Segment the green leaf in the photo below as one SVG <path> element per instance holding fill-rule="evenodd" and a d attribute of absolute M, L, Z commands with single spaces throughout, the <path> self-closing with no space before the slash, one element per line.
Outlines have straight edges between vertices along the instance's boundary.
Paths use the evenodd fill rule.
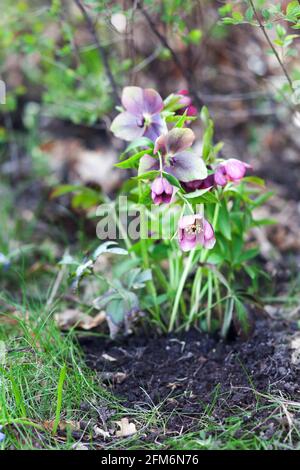
<path fill-rule="evenodd" d="M 82 188 L 82 191 L 81 191 L 74 195 L 73 199 L 72 200 L 72 207 L 77 208 L 87 209 L 91 207 L 96 206 L 101 201 L 99 193 L 95 191 L 90 188 Z"/>
<path fill-rule="evenodd" d="M 293 19 L 297 19 L 300 15 L 300 6 L 298 1 L 296 0 L 290 2 L 289 3 L 286 8 L 286 13 L 288 17 L 289 18 Z"/>
<path fill-rule="evenodd" d="M 180 183 L 176 177 L 168 173 L 164 172 L 162 172 L 163 177 L 165 177 L 171 185 L 176 187 L 180 189 L 182 189 Z"/>
<path fill-rule="evenodd" d="M 203 194 L 199 196 L 194 196 L 191 198 L 187 197 L 191 194 L 193 194 L 194 193 L 184 194 L 185 198 L 192 199 L 193 204 L 217 204 L 220 202 L 212 191 L 208 191 Z"/>
<path fill-rule="evenodd" d="M 226 3 L 226 4 L 222 6 L 219 9 L 218 7 L 218 11 L 221 16 L 224 16 L 230 14 L 232 10 L 233 6 L 231 3 Z"/>
<path fill-rule="evenodd" d="M 151 140 L 146 137 L 141 137 L 136 139 L 132 142 L 131 142 L 125 150 L 124 153 L 127 153 L 139 147 L 147 147 L 152 149 L 154 148 L 154 144 Z"/>
<path fill-rule="evenodd" d="M 190 193 L 185 194 L 185 198 L 189 199 L 193 199 L 197 197 L 199 197 L 203 195 L 209 191 L 210 191 L 211 188 L 204 188 L 206 189 L 202 189 L 196 190 Z"/>
<path fill-rule="evenodd" d="M 237 261 L 239 263 L 244 263 L 244 262 L 254 258 L 259 254 L 259 250 L 258 248 L 255 248 L 244 251 L 238 258 Z"/>
<path fill-rule="evenodd" d="M 248 21 L 252 21 L 254 16 L 254 12 L 252 7 L 250 7 L 246 10 L 245 15 L 245 19 Z"/>
<path fill-rule="evenodd" d="M 261 187 L 265 187 L 265 181 L 261 178 L 254 176 L 247 176 L 243 178 L 243 182 L 246 182 L 251 183 L 257 185 Z"/>
<path fill-rule="evenodd" d="M 248 312 L 244 304 L 236 297 L 234 299 L 235 307 L 235 311 L 236 317 L 242 328 L 245 333 L 249 332 L 249 327 L 250 327 L 248 319 Z"/>
<path fill-rule="evenodd" d="M 236 22 L 240 22 L 244 20 L 244 17 L 242 13 L 238 11 L 233 11 L 232 13 L 232 17 Z"/>
<path fill-rule="evenodd" d="M 52 192 L 51 194 L 51 198 L 59 197 L 60 196 L 82 189 L 82 187 L 78 185 L 69 185 L 65 184 L 67 185 L 60 185 L 55 188 Z"/>
<path fill-rule="evenodd" d="M 207 107 L 205 106 L 203 106 L 200 113 L 200 117 L 204 125 L 207 126 L 209 122 L 210 118 L 210 115 Z"/>
<path fill-rule="evenodd" d="M 286 34 L 286 31 L 284 27 L 279 24 L 277 24 L 276 27 L 276 32 L 278 36 L 279 39 L 283 39 Z"/>
<path fill-rule="evenodd" d="M 141 157 L 145 155 L 145 154 L 149 154 L 149 149 L 138 152 L 127 159 L 120 162 L 114 165 L 115 166 L 119 168 L 126 169 L 136 168 L 136 163 L 138 163 Z"/>
<path fill-rule="evenodd" d="M 261 10 L 263 18 L 267 21 L 269 21 L 270 17 L 271 19 L 271 14 L 269 10 L 264 8 L 263 10 L 262 8 L 262 12 Z"/>
<path fill-rule="evenodd" d="M 228 211 L 227 205 L 225 200 L 224 199 L 221 203 L 221 207 L 219 211 L 219 214 L 217 223 L 218 231 L 222 233 L 228 240 L 231 240 L 231 228 L 230 215 Z"/>
<path fill-rule="evenodd" d="M 214 132 L 214 125 L 212 120 L 210 119 L 204 133 L 203 138 L 203 145 L 202 154 L 204 161 L 207 161 L 213 148 L 212 141 L 213 136 Z"/>
<path fill-rule="evenodd" d="M 197 45 L 199 44 L 202 38 L 203 34 L 201 30 L 199 29 L 194 29 L 190 31 L 186 37 L 187 41 L 191 43 Z"/>
<path fill-rule="evenodd" d="M 135 179 L 141 180 L 144 179 L 153 179 L 161 173 L 157 170 L 153 170 L 148 172 L 147 172 L 134 177 L 132 178 Z"/>

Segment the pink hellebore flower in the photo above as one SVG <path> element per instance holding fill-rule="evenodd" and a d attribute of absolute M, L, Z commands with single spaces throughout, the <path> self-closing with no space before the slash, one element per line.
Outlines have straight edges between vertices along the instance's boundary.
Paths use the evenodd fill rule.
<path fill-rule="evenodd" d="M 182 250 L 186 252 L 194 249 L 197 245 L 201 245 L 207 249 L 212 249 L 214 246 L 216 241 L 213 228 L 209 222 L 200 214 L 196 214 L 192 215 L 187 215 L 180 218 L 178 225 L 178 234 L 179 244 Z"/>
<path fill-rule="evenodd" d="M 193 131 L 187 128 L 175 128 L 166 134 L 162 135 L 155 141 L 154 154 L 160 155 L 161 161 L 161 166 L 159 159 L 146 154 L 140 159 L 139 168 L 139 175 L 155 170 L 161 170 L 176 177 L 180 182 L 186 182 L 198 179 L 203 179 L 207 177 L 207 169 L 202 158 L 194 153 L 188 150 L 193 143 L 195 137 Z"/>
<path fill-rule="evenodd" d="M 128 86 L 123 89 L 122 98 L 122 104 L 126 111 L 121 112 L 113 121 L 111 125 L 111 130 L 115 135 L 115 136 L 125 140 L 130 141 L 143 136 L 155 141 L 158 136 L 167 131 L 167 128 L 165 122 L 160 114 L 164 106 L 161 96 L 153 89 L 144 89 L 134 86 Z"/>
<path fill-rule="evenodd" d="M 222 163 L 216 169 L 214 178 L 217 185 L 224 186 L 229 182 L 239 182 L 245 175 L 247 169 L 252 167 L 250 165 L 245 163 L 237 159 L 232 158 Z"/>
<path fill-rule="evenodd" d="M 172 198 L 173 192 L 173 186 L 169 183 L 167 179 L 160 176 L 155 179 L 152 184 L 151 189 L 151 196 L 154 203 L 156 205 L 163 203 L 169 204 Z"/>
<path fill-rule="evenodd" d="M 179 99 L 178 103 L 183 106 L 178 110 L 178 114 L 184 114 L 185 111 L 187 116 L 196 116 L 197 114 L 197 110 L 195 106 L 193 106 L 191 96 L 190 98 L 188 90 L 182 90 L 178 91 L 177 95 L 179 95 Z"/>

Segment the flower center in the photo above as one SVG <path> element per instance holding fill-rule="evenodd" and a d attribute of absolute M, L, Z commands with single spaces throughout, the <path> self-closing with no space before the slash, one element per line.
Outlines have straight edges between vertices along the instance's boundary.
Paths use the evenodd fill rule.
<path fill-rule="evenodd" d="M 151 116 L 150 114 L 146 113 L 143 116 L 143 125 L 147 127 L 151 124 L 152 121 Z"/>
<path fill-rule="evenodd" d="M 202 226 L 199 224 L 195 223 L 195 224 L 189 226 L 184 229 L 186 234 L 191 235 L 193 235 L 200 234 L 203 230 Z"/>

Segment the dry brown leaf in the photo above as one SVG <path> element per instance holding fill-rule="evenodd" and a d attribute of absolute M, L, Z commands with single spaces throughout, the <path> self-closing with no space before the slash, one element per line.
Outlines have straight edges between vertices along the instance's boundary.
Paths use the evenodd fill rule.
<path fill-rule="evenodd" d="M 106 315 L 104 311 L 99 312 L 95 317 L 90 316 L 78 310 L 74 309 L 68 309 L 63 312 L 55 314 L 54 318 L 57 323 L 58 327 L 63 330 L 67 330 L 75 326 L 85 330 L 89 330 L 95 328 L 104 322 L 106 318 Z"/>
<path fill-rule="evenodd" d="M 128 418 L 123 418 L 119 421 L 116 421 L 116 424 L 121 428 L 117 431 L 116 432 L 116 437 L 127 437 L 137 433 L 137 430 L 135 424 L 129 422 Z"/>
<path fill-rule="evenodd" d="M 67 429 L 68 428 L 72 430 L 73 431 L 80 431 L 80 424 L 79 422 L 71 421 L 60 421 L 58 426 L 58 430 L 62 432 L 66 431 Z M 43 425 L 47 431 L 51 432 L 53 431 L 54 421 L 55 420 L 48 420 L 43 422 Z"/>
<path fill-rule="evenodd" d="M 71 138 L 65 139 L 58 139 L 46 142 L 41 146 L 41 150 L 48 154 L 51 167 L 60 179 L 65 170 L 67 169 L 70 182 L 93 183 L 98 184 L 105 192 L 109 192 L 118 187 L 121 179 L 121 172 L 113 166 L 117 161 L 117 156 L 116 151 L 109 146 L 100 146 L 93 150 L 88 149 L 84 147 L 79 139 Z"/>

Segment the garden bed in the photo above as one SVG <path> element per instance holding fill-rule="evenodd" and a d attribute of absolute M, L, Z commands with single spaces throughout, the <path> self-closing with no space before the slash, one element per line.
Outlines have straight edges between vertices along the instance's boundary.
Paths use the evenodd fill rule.
<path fill-rule="evenodd" d="M 300 371 L 292 362 L 291 340 L 295 334 L 295 324 L 267 319 L 261 319 L 256 322 L 255 328 L 250 338 L 246 341 L 239 338 L 230 342 L 226 342 L 195 330 L 179 335 L 171 335 L 158 337 L 132 336 L 118 342 L 91 336 L 81 337 L 80 342 L 89 366 L 97 370 L 102 380 L 113 393 L 120 397 L 123 405 L 131 409 L 150 409 L 157 406 L 160 412 L 169 415 L 167 425 L 168 431 L 177 434 L 195 428 L 199 429 L 199 418 L 203 413 L 210 414 L 220 421 L 232 415 L 234 409 L 240 409 L 244 414 L 245 422 L 258 421 L 268 434 L 275 432 L 279 424 L 277 418 L 272 417 L 268 404 L 292 396 L 295 402 L 299 397 L 300 389 Z M 257 406 L 263 402 L 266 406 Z"/>

